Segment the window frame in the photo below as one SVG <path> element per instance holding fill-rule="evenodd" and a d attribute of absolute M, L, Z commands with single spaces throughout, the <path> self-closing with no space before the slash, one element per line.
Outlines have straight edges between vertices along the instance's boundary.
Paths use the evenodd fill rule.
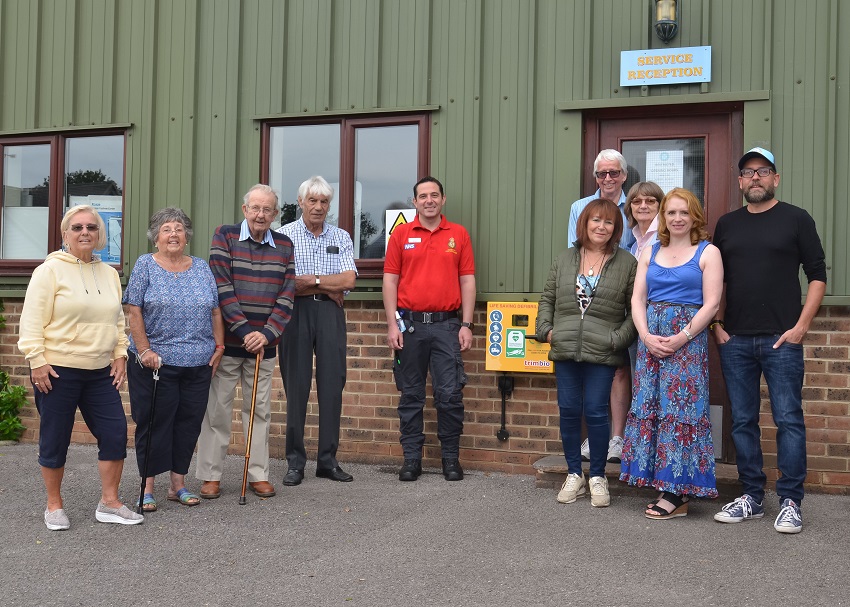
<path fill-rule="evenodd" d="M 0 153 L 4 153 L 6 147 L 21 145 L 50 145 L 48 200 L 48 254 L 59 249 L 62 245 L 61 222 L 64 214 L 66 152 L 66 142 L 70 139 L 115 136 L 123 136 L 122 177 L 122 219 L 126 214 L 126 199 L 127 181 L 126 177 L 127 129 L 122 127 L 26 134 L 0 135 Z M 41 259 L 0 259 L 0 276 L 28 276 L 39 265 L 45 261 Z M 0 233 L 2 233 L 3 210 L 6 206 L 2 191 L 5 182 L 4 163 L 0 162 Z M 122 235 L 121 262 L 113 265 L 120 273 L 124 260 L 124 230 L 122 221 Z"/>
<path fill-rule="evenodd" d="M 403 113 L 384 113 L 313 117 L 284 118 L 263 120 L 261 127 L 260 178 L 261 183 L 269 183 L 270 171 L 270 159 L 271 129 L 276 127 L 336 124 L 340 125 L 340 146 L 339 189 L 336 195 L 339 206 L 339 227 L 354 236 L 354 186 L 356 133 L 357 129 L 380 127 L 414 125 L 418 126 L 417 159 L 417 180 L 430 174 L 430 128 L 431 112 L 418 110 Z M 376 259 L 356 259 L 359 278 L 380 278 L 383 273 L 384 258 Z M 414 183 L 410 183 L 411 195 Z"/>

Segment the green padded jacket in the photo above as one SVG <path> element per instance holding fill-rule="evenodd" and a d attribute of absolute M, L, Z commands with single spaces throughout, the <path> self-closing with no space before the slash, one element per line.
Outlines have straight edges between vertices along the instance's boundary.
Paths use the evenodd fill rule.
<path fill-rule="evenodd" d="M 637 261 L 628 251 L 618 248 L 602 269 L 593 300 L 583 317 L 577 302 L 575 287 L 580 265 L 579 248 L 568 248 L 554 260 L 539 303 L 536 324 L 537 339 L 545 343 L 548 332 L 552 330 L 551 348 L 548 359 L 555 361 L 569 360 L 621 367 L 628 361 L 627 349 L 638 335 L 631 316 L 631 300 L 637 265 Z"/>

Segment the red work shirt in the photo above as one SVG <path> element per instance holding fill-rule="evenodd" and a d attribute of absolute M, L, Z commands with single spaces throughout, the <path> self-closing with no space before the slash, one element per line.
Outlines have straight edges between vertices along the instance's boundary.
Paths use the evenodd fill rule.
<path fill-rule="evenodd" d="M 412 222 L 398 226 L 392 233 L 387 248 L 383 272 L 399 275 L 398 292 L 398 308 L 422 312 L 444 312 L 458 310 L 462 304 L 459 276 L 474 275 L 475 270 L 473 253 L 468 232 L 462 225 L 448 222 L 442 214 L 439 226 L 433 232 L 422 226 L 417 215 Z"/>

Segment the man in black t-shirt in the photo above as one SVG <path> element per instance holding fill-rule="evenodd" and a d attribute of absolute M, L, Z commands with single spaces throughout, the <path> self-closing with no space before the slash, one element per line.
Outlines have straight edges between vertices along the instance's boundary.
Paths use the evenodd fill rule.
<path fill-rule="evenodd" d="M 827 278 L 824 254 L 814 221 L 806 211 L 776 199 L 775 192 L 780 180 L 773 153 L 757 146 L 739 160 L 739 186 L 749 205 L 719 218 L 713 242 L 721 250 L 724 266 L 725 295 L 716 320 L 710 325 L 717 343 L 731 407 L 733 437 L 737 453 L 736 461 L 743 495 L 727 505 L 714 517 L 718 522 L 735 523 L 764 517 L 763 499 L 765 482 L 759 427 L 760 395 L 760 376 L 764 374 L 768 387 L 773 418 L 777 429 L 777 465 L 781 475 L 775 484 L 781 507 L 773 528 L 782 533 L 799 533 L 802 529 L 801 504 L 806 473 L 806 438 L 801 396 L 804 374 L 802 342 L 824 296 Z M 799 274 L 801 265 L 808 281 L 808 292 L 803 306 Z"/>

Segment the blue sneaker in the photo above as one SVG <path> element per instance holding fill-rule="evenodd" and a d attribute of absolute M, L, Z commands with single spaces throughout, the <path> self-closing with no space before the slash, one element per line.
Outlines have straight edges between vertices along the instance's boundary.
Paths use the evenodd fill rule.
<path fill-rule="evenodd" d="M 787 498 L 782 501 L 781 509 L 774 524 L 774 528 L 781 533 L 789 533 L 794 534 L 802 531 L 802 520 L 800 507 L 796 502 L 789 498 Z"/>
<path fill-rule="evenodd" d="M 714 519 L 719 522 L 726 523 L 737 523 L 751 519 L 761 519 L 764 515 L 764 509 L 762 504 L 755 501 L 749 494 L 744 495 L 725 505 L 720 512 L 714 515 Z"/>

